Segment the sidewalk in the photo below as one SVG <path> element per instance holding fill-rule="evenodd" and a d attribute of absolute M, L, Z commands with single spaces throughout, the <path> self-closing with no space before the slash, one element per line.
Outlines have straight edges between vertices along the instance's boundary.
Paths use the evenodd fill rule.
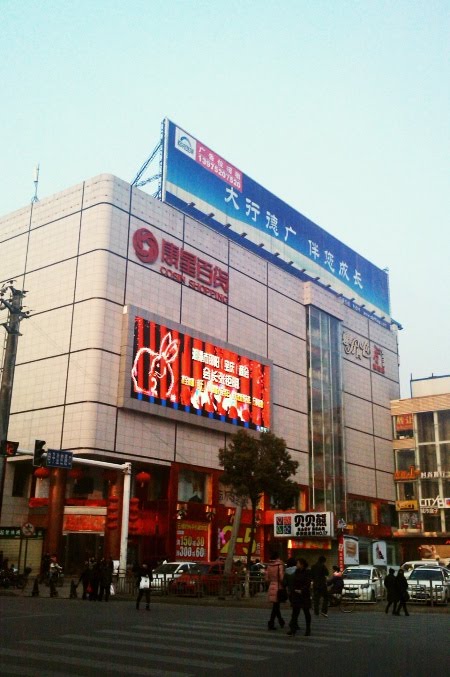
<path fill-rule="evenodd" d="M 152 593 L 152 603 L 220 607 L 250 608 L 270 609 L 266 592 L 261 592 L 249 598 L 228 596 L 223 600 L 214 595 L 203 596 L 200 598 Z M 408 607 L 411 614 L 436 613 L 449 614 L 449 607 L 443 606 L 433 606 L 409 604 Z M 354 613 L 384 613 L 386 602 L 382 600 L 376 604 L 366 603 L 356 604 Z M 0 588 L 0 596 L 14 596 L 31 597 L 34 583 L 34 579 L 30 579 L 24 590 Z M 75 579 L 64 580 L 63 586 L 57 588 L 58 595 L 54 600 L 70 599 L 71 582 Z M 132 593 L 119 593 L 110 597 L 110 602 L 133 602 L 136 595 Z M 50 598 L 50 588 L 44 584 L 39 584 L 39 598 Z M 77 590 L 77 597 L 73 599 L 74 603 L 81 601 L 81 585 Z M 289 605 L 287 603 L 282 605 L 282 609 L 287 609 Z"/>

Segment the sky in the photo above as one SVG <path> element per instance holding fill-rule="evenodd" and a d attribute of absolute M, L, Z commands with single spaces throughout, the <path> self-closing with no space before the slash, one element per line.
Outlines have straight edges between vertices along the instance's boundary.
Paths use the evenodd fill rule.
<path fill-rule="evenodd" d="M 100 173 L 112 173 L 130 183 L 159 140 L 162 119 L 169 118 L 271 192 L 379 267 L 389 269 L 392 317 L 404 327 L 399 333 L 401 397 L 410 397 L 410 379 L 450 373 L 449 98 L 450 68 L 449 64 L 450 6 L 449 0 L 283 0 L 0 0 L 0 81 L 3 89 L 0 110 L 0 216 L 28 205 L 34 193 L 34 167 L 40 165 L 38 196 L 42 199 Z"/>

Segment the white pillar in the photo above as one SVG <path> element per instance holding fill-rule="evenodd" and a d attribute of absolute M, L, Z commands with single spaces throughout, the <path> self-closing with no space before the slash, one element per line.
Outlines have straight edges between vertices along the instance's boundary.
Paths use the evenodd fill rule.
<path fill-rule="evenodd" d="M 124 577 L 126 573 L 127 557 L 128 528 L 129 520 L 129 507 L 131 487 L 131 464 L 127 463 L 123 469 L 124 475 L 122 511 L 121 531 L 119 565 L 119 578 Z"/>

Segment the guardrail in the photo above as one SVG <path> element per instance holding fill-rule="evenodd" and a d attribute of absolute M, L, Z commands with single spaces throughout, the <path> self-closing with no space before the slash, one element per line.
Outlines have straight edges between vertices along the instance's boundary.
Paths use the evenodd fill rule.
<path fill-rule="evenodd" d="M 237 574 L 223 575 L 211 575 L 195 574 L 185 574 L 181 577 L 177 578 L 167 575 L 153 579 L 151 583 L 151 594 L 173 596 L 190 596 L 194 597 L 213 596 L 229 596 L 241 598 L 244 594 L 245 577 Z M 136 576 L 125 576 L 113 581 L 117 593 L 122 595 L 131 596 L 137 595 Z M 263 577 L 250 575 L 249 587 L 250 597 L 267 590 L 267 585 Z"/>
<path fill-rule="evenodd" d="M 425 603 L 430 603 L 432 606 L 440 604 L 445 604 L 448 599 L 448 592 L 446 595 L 446 590 L 444 585 L 438 586 L 433 586 L 432 581 L 421 583 L 415 585 L 409 585 L 408 588 L 409 598 L 410 602 Z"/>

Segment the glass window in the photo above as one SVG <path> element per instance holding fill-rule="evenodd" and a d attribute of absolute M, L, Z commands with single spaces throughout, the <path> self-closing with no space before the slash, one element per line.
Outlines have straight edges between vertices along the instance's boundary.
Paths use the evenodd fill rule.
<path fill-rule="evenodd" d="M 398 500 L 412 500 L 416 498 L 416 488 L 415 490 L 416 483 L 412 482 L 399 482 L 396 484 Z"/>
<path fill-rule="evenodd" d="M 207 475 L 208 474 L 186 469 L 181 469 L 179 473 L 178 492 L 178 500 L 188 502 L 203 503 L 207 503 L 206 488 Z"/>
<path fill-rule="evenodd" d="M 433 472 L 437 470 L 437 466 L 436 445 L 432 444 L 433 445 L 425 445 L 419 447 L 419 464 L 421 472 Z"/>
<path fill-rule="evenodd" d="M 436 480 L 422 480 L 421 484 L 422 494 L 422 498 L 436 498 L 439 494 L 439 482 Z"/>
<path fill-rule="evenodd" d="M 439 437 L 440 441 L 450 441 L 450 410 L 446 410 L 444 411 L 439 411 L 438 415 Z"/>
<path fill-rule="evenodd" d="M 450 472 L 450 444 L 441 444 L 440 446 L 441 466 L 441 470 L 445 472 Z"/>
<path fill-rule="evenodd" d="M 386 504 L 380 504 L 380 509 L 379 513 L 380 517 L 380 524 L 387 526 L 393 526 L 396 524 L 397 518 L 396 510 L 394 505 Z M 392 562 L 392 558 L 387 560 Z"/>
<path fill-rule="evenodd" d="M 420 413 L 417 415 L 418 435 L 418 439 L 419 443 L 430 442 L 434 442 L 435 440 L 434 427 L 433 412 L 426 412 L 424 413 Z"/>
<path fill-rule="evenodd" d="M 423 531 L 428 532 L 441 532 L 441 522 L 439 514 L 435 515 L 423 514 Z"/>
<path fill-rule="evenodd" d="M 371 504 L 367 501 L 350 499 L 348 502 L 348 513 L 349 519 L 351 523 L 371 523 Z"/>
<path fill-rule="evenodd" d="M 396 469 L 403 471 L 408 471 L 411 466 L 415 466 L 415 449 L 409 450 L 397 450 L 396 455 Z"/>

